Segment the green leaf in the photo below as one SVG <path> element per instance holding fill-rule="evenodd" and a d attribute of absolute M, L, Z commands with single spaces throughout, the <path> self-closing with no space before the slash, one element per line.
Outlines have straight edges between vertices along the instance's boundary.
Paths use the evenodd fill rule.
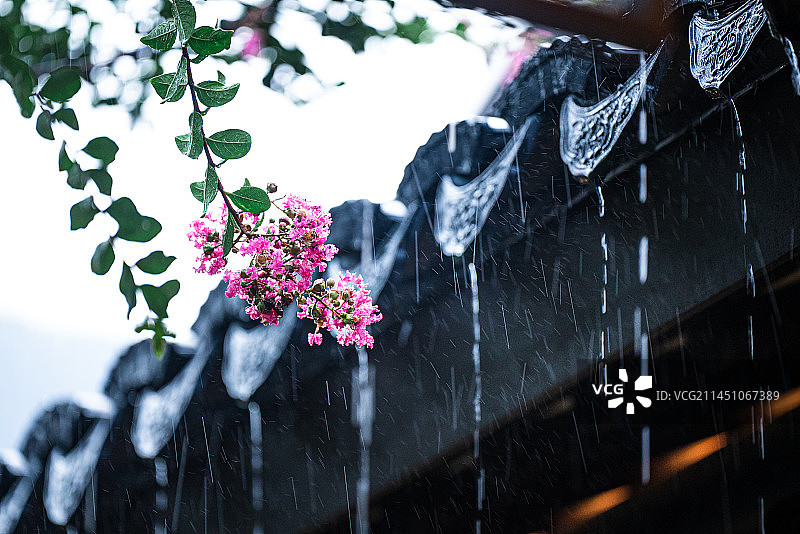
<path fill-rule="evenodd" d="M 52 129 L 52 121 L 53 119 L 49 111 L 44 110 L 40 113 L 37 119 L 36 124 L 36 130 L 39 135 L 44 138 L 50 140 L 54 140 L 54 137 Z"/>
<path fill-rule="evenodd" d="M 249 133 L 239 129 L 228 129 L 216 133 L 207 138 L 207 143 L 212 152 L 223 159 L 235 159 L 243 157 L 249 152 L 251 145 L 251 137 Z"/>
<path fill-rule="evenodd" d="M 166 94 L 162 103 L 166 101 L 176 101 L 176 96 L 181 87 L 185 87 L 188 83 L 188 73 L 187 69 L 188 63 L 185 57 L 181 57 L 178 68 L 167 89 Z"/>
<path fill-rule="evenodd" d="M 62 141 L 62 146 L 59 155 L 59 171 L 63 171 L 71 169 L 75 165 L 73 161 L 71 160 L 66 152 L 66 143 Z"/>
<path fill-rule="evenodd" d="M 190 189 L 194 197 L 199 201 L 203 203 L 203 217 L 206 213 L 209 205 L 216 196 L 218 188 L 218 177 L 214 168 L 209 166 L 206 171 L 205 176 L 205 180 L 193 183 L 190 185 Z"/>
<path fill-rule="evenodd" d="M 106 274 L 110 269 L 115 259 L 112 243 L 112 239 L 103 242 L 98 245 L 91 259 L 91 269 L 95 274 L 102 275 Z"/>
<path fill-rule="evenodd" d="M 175 42 L 177 31 L 175 20 L 171 19 L 158 25 L 146 36 L 141 38 L 141 42 L 155 50 L 164 51 L 171 49 Z"/>
<path fill-rule="evenodd" d="M 51 100 L 58 102 L 63 102 L 68 100 L 77 93 L 81 85 L 79 70 L 73 67 L 62 67 L 52 72 L 40 91 L 40 95 Z"/>
<path fill-rule="evenodd" d="M 148 330 L 153 331 L 152 346 L 153 353 L 159 361 L 163 356 L 167 346 L 165 338 L 170 337 L 174 338 L 175 334 L 169 331 L 163 323 L 163 319 L 159 317 L 154 320 L 148 317 L 145 321 L 136 327 L 135 330 L 138 333 Z"/>
<path fill-rule="evenodd" d="M 177 34 L 180 43 L 185 43 L 191 36 L 195 26 L 196 18 L 196 13 L 195 9 L 189 0 L 172 0 L 171 6 L 176 26 Z"/>
<path fill-rule="evenodd" d="M 190 134 L 180 134 L 182 135 L 175 136 L 174 140 L 179 150 L 182 154 L 186 154 L 188 152 L 190 139 Z"/>
<path fill-rule="evenodd" d="M 223 247 L 223 258 L 226 257 L 231 250 L 233 245 L 233 236 L 236 225 L 234 218 L 234 214 L 229 210 L 222 241 Z"/>
<path fill-rule="evenodd" d="M 84 152 L 97 159 L 102 161 L 105 166 L 114 161 L 118 148 L 117 144 L 114 141 L 107 137 L 98 137 L 91 140 L 83 149 Z"/>
<path fill-rule="evenodd" d="M 236 95 L 240 85 L 237 83 L 229 87 L 225 87 L 223 83 L 212 81 L 204 81 L 197 84 L 196 89 L 197 96 L 201 103 L 209 107 L 214 107 L 221 106 L 231 101 Z"/>
<path fill-rule="evenodd" d="M 189 117 L 190 130 L 190 134 L 183 134 L 175 137 L 175 143 L 181 153 L 193 159 L 197 159 L 203 151 L 202 120 L 202 115 L 197 112 L 193 112 Z"/>
<path fill-rule="evenodd" d="M 7 80 L 12 89 L 23 117 L 30 118 L 36 108 L 31 97 L 34 89 L 34 74 L 30 67 L 23 61 L 9 54 L 0 54 L 0 75 L 3 79 Z"/>
<path fill-rule="evenodd" d="M 91 196 L 73 205 L 70 209 L 70 218 L 71 222 L 70 229 L 74 231 L 74 230 L 86 228 L 100 210 L 96 206 Z"/>
<path fill-rule="evenodd" d="M 235 205 L 244 211 L 256 214 L 264 212 L 269 209 L 271 204 L 267 192 L 257 187 L 245 186 L 234 192 L 228 194 L 228 196 Z"/>
<path fill-rule="evenodd" d="M 190 131 L 190 138 L 188 144 L 187 156 L 196 160 L 203 151 L 203 135 L 202 133 L 203 119 L 201 114 L 197 112 L 192 112 L 189 119 Z"/>
<path fill-rule="evenodd" d="M 175 256 L 165 256 L 162 251 L 155 251 L 145 257 L 139 260 L 135 265 L 141 270 L 149 274 L 160 274 L 167 270 L 167 269 L 176 258 Z"/>
<path fill-rule="evenodd" d="M 110 215 L 116 220 L 119 225 L 119 229 L 116 236 L 129 241 L 142 242 L 147 242 L 156 236 L 161 230 L 161 225 L 155 218 L 140 215 L 133 202 L 127 197 L 123 197 L 114 201 L 106 211 Z"/>
<path fill-rule="evenodd" d="M 202 26 L 195 29 L 187 44 L 197 53 L 206 56 L 219 53 L 226 49 L 230 48 L 233 31 L 217 29 L 207 26 Z"/>
<path fill-rule="evenodd" d="M 192 182 L 190 185 L 190 191 L 193 197 L 200 202 L 203 202 L 204 190 L 204 181 L 199 181 L 197 182 Z"/>
<path fill-rule="evenodd" d="M 127 264 L 123 262 L 122 271 L 119 284 L 120 291 L 124 296 L 128 305 L 127 318 L 130 318 L 130 313 L 135 306 L 137 301 L 137 294 L 136 296 L 137 287 L 134 281 L 132 273 L 130 268 Z"/>
<path fill-rule="evenodd" d="M 218 78 L 218 82 L 222 84 L 224 84 L 226 80 L 225 76 L 224 75 L 221 71 L 217 71 Z"/>
<path fill-rule="evenodd" d="M 198 64 L 205 60 L 205 59 L 209 57 L 210 56 L 206 55 L 198 54 L 198 55 L 191 59 L 191 63 L 196 64 Z"/>
<path fill-rule="evenodd" d="M 164 100 L 171 102 L 179 100 L 184 94 L 186 89 L 186 85 L 180 85 L 177 91 L 172 98 L 166 99 L 168 90 L 174 79 L 176 73 L 167 73 L 151 78 L 150 82 L 157 94 Z M 187 84 L 188 82 L 188 75 L 187 77 Z"/>
<path fill-rule="evenodd" d="M 147 284 L 139 286 L 149 307 L 159 318 L 167 318 L 167 309 L 169 302 L 178 292 L 180 288 L 180 284 L 178 280 L 171 280 L 158 287 Z"/>
<path fill-rule="evenodd" d="M 89 177 L 84 173 L 78 164 L 73 163 L 73 164 L 68 170 L 67 184 L 74 189 L 83 190 L 88 182 Z"/>
<path fill-rule="evenodd" d="M 93 180 L 101 193 L 107 195 L 111 194 L 113 180 L 109 173 L 104 169 L 93 169 L 84 171 L 84 174 L 89 178 Z"/>
<path fill-rule="evenodd" d="M 69 108 L 63 107 L 53 114 L 53 118 L 58 121 L 65 124 L 74 130 L 78 130 L 79 126 L 75 111 Z"/>

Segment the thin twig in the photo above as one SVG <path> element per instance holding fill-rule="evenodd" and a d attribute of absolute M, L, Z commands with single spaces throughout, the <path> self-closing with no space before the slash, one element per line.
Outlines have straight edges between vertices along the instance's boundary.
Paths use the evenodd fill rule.
<path fill-rule="evenodd" d="M 187 62 L 187 71 L 188 83 L 194 111 L 201 114 L 198 98 L 196 92 L 191 69 L 191 61 L 189 57 L 188 47 L 182 46 L 182 53 Z M 239 219 L 239 214 L 233 206 L 226 193 L 218 176 L 217 183 L 217 188 L 225 203 L 229 212 L 233 214 L 233 218 L 239 228 L 241 233 L 249 237 L 250 235 L 245 229 L 242 223 Z M 209 167 L 214 168 L 219 166 L 213 161 L 204 131 L 202 123 L 200 128 L 203 147 Z"/>

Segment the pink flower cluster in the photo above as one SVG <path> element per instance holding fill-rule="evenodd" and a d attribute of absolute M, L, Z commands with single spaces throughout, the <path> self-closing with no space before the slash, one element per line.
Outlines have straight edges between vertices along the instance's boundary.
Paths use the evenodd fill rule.
<path fill-rule="evenodd" d="M 359 346 L 373 347 L 374 339 L 366 330 L 367 326 L 381 320 L 382 316 L 377 306 L 374 305 L 362 278 L 347 271 L 336 280 L 330 279 L 325 282 L 317 280 L 309 292 L 297 299 L 301 310 L 297 316 L 301 318 L 309 317 L 317 324 L 317 332 L 308 335 L 309 344 L 321 344 L 322 338 L 318 328 L 324 328 L 336 333 L 338 344 L 349 345 L 354 343 Z"/>
<path fill-rule="evenodd" d="M 227 259 L 222 256 L 222 240 L 227 214 L 225 205 L 193 223 L 188 238 L 202 253 L 198 256 L 195 271 L 213 275 L 223 272 L 223 278 L 228 284 L 226 294 L 229 298 L 238 297 L 247 301 L 246 311 L 251 318 L 266 324 L 277 324 L 286 309 L 296 298 L 300 307 L 299 318 L 310 317 L 317 325 L 317 331 L 308 338 L 309 344 L 321 344 L 320 327 L 334 331 L 340 344 L 372 347 L 373 339 L 366 331 L 367 326 L 380 320 L 382 315 L 372 301 L 362 279 L 349 273 L 340 276 L 339 280 L 313 281 L 314 272 L 324 272 L 328 263 L 338 251 L 334 245 L 325 243 L 330 231 L 331 218 L 329 213 L 299 197 L 289 195 L 280 207 L 274 204 L 284 215 L 277 221 L 247 212 L 238 214 L 241 228 L 237 225 L 234 232 L 232 252 L 249 259 L 249 266 L 239 269 L 227 269 Z"/>
<path fill-rule="evenodd" d="M 187 234 L 194 247 L 204 252 L 197 258 L 198 265 L 194 267 L 195 272 L 213 275 L 218 274 L 225 266 L 227 262 L 222 253 L 222 234 L 227 216 L 227 210 L 224 205 L 222 208 L 208 212 L 204 218 L 196 220 L 191 223 L 191 231 Z"/>

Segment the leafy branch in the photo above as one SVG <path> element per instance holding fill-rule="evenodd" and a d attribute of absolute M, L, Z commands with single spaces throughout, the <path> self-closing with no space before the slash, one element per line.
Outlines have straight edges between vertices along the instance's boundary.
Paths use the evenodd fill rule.
<path fill-rule="evenodd" d="M 103 136 L 92 139 L 81 151 L 96 160 L 100 165 L 90 169 L 84 169 L 68 154 L 66 141 L 62 143 L 58 158 L 59 171 L 67 172 L 67 184 L 74 189 L 84 190 L 89 181 L 93 181 L 99 193 L 110 200 L 109 206 L 103 210 L 98 207 L 95 196 L 91 195 L 73 205 L 70 209 L 70 230 L 85 229 L 101 213 L 116 221 L 118 228 L 116 232 L 97 245 L 90 261 L 91 271 L 98 275 L 108 274 L 116 259 L 114 244 L 119 239 L 132 242 L 148 242 L 158 235 L 163 227 L 156 219 L 140 214 L 133 201 L 129 197 L 112 198 L 113 179 L 107 168 L 116 160 L 118 145 L 110 138 Z M 40 109 L 36 122 L 36 131 L 45 139 L 54 140 L 53 123 L 62 123 L 74 130 L 80 129 L 76 113 L 66 105 L 81 88 L 81 77 L 77 68 L 65 67 L 53 71 L 37 91 L 31 88 L 31 95 Z M 165 347 L 164 336 L 175 336 L 167 330 L 163 322 L 167 315 L 167 305 L 179 290 L 180 285 L 177 280 L 171 280 L 158 287 L 147 284 L 137 285 L 134 280 L 131 267 L 123 261 L 119 287 L 128 305 L 128 317 L 137 303 L 137 293 L 141 292 L 150 311 L 155 314 L 155 318 L 147 318 L 136 330 L 151 329 L 154 333 L 153 342 L 154 352 L 159 356 L 163 354 Z M 172 256 L 167 256 L 161 251 L 155 251 L 135 262 L 133 266 L 147 274 L 163 274 L 176 258 Z"/>
<path fill-rule="evenodd" d="M 224 271 L 228 285 L 227 296 L 243 298 L 248 304 L 246 310 L 250 317 L 266 324 L 276 324 L 295 298 L 299 307 L 298 316 L 311 318 L 318 328 L 308 338 L 309 344 L 320 344 L 323 338 L 318 329 L 324 328 L 336 333 L 338 343 L 372 346 L 373 339 L 366 330 L 367 326 L 381 319 L 380 311 L 374 306 L 362 279 L 348 272 L 336 279 L 313 281 L 313 272 L 324 270 L 337 251 L 336 247 L 325 243 L 331 222 L 330 214 L 298 197 L 289 196 L 283 208 L 268 197 L 278 189 L 272 183 L 266 190 L 252 186 L 246 178 L 242 187 L 232 193 L 225 190 L 216 170 L 226 161 L 244 157 L 251 149 L 251 134 L 239 129 L 228 129 L 206 136 L 203 119 L 211 109 L 226 104 L 235 98 L 239 85 L 226 86 L 224 74 L 218 72 L 217 79 L 195 83 L 191 66 L 230 47 L 231 31 L 205 26 L 195 28 L 196 14 L 190 0 L 172 0 L 172 17 L 157 26 L 141 41 L 159 51 L 170 50 L 178 40 L 181 52 L 176 71 L 152 78 L 151 83 L 164 103 L 178 101 L 184 96 L 188 86 L 192 107 L 188 120 L 189 133 L 174 137 L 181 153 L 194 160 L 205 154 L 206 163 L 205 180 L 190 184 L 192 195 L 203 204 L 203 216 L 194 222 L 189 238 L 201 252 L 197 271 L 214 275 Z M 228 256 L 232 251 L 250 258 L 249 267 L 238 270 L 225 269 Z M 262 232 L 256 232 L 264 222 L 265 213 L 273 206 L 283 214 L 279 221 L 270 218 Z M 210 204 L 218 194 L 222 197 L 224 208 L 220 215 L 208 214 Z"/>
<path fill-rule="evenodd" d="M 175 141 L 180 152 L 194 160 L 204 153 L 207 163 L 204 181 L 191 183 L 190 189 L 194 197 L 203 203 L 203 216 L 207 212 L 209 205 L 219 193 L 228 211 L 228 219 L 222 242 L 225 257 L 233 246 L 234 227 L 240 236 L 249 234 L 236 207 L 251 213 L 262 213 L 270 208 L 271 203 L 265 190 L 247 184 L 233 193 L 227 193 L 216 171 L 226 160 L 242 158 L 249 152 L 251 145 L 251 134 L 239 129 L 228 129 L 206 136 L 204 125 L 204 117 L 212 108 L 221 106 L 233 100 L 238 92 L 239 84 L 225 85 L 225 76 L 219 72 L 216 80 L 209 80 L 195 83 L 191 65 L 200 63 L 208 57 L 230 48 L 232 31 L 206 26 L 195 27 L 196 15 L 194 7 L 189 0 L 172 0 L 172 18 L 160 23 L 140 41 L 157 51 L 165 51 L 173 48 L 177 39 L 181 49 L 181 56 L 175 73 L 166 73 L 151 79 L 151 84 L 164 103 L 178 101 L 183 97 L 188 87 L 193 110 L 189 116 L 189 133 L 176 136 Z M 212 154 L 221 159 L 216 163 Z M 191 57 L 190 50 L 197 55 Z M 207 108 L 202 110 L 201 103 Z"/>

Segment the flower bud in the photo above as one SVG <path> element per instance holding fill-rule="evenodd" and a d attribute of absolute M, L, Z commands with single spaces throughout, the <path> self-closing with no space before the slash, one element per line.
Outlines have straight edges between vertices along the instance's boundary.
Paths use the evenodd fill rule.
<path fill-rule="evenodd" d="M 278 188 L 276 184 L 271 182 L 267 184 L 265 190 L 269 193 L 273 193 L 277 192 Z"/>
<path fill-rule="evenodd" d="M 326 282 L 327 287 L 329 288 L 333 288 L 335 285 L 335 280 L 332 278 L 328 278 Z"/>

